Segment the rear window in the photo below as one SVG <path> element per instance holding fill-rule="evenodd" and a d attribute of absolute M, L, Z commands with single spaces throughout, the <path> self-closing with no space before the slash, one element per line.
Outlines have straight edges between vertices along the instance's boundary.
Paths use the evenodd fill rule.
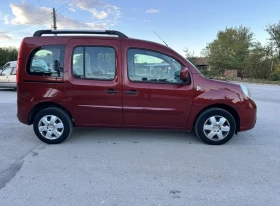
<path fill-rule="evenodd" d="M 31 54 L 28 60 L 27 71 L 28 75 L 42 76 L 59 77 L 63 77 L 64 71 L 64 60 L 65 46 L 51 45 L 53 46 L 42 46 L 34 50 Z"/>

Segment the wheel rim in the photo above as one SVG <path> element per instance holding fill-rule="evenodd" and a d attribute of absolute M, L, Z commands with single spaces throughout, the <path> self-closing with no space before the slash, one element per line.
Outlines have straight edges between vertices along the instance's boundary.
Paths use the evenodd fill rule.
<path fill-rule="evenodd" d="M 63 133 L 64 129 L 64 125 L 60 118 L 54 115 L 46 115 L 40 119 L 38 126 L 39 131 L 44 138 L 52 140 L 59 138 Z"/>
<path fill-rule="evenodd" d="M 219 116 L 212 116 L 205 121 L 203 128 L 204 133 L 208 139 L 215 141 L 219 141 L 225 138 L 226 138 L 230 131 L 230 126 L 229 122 L 225 117 Z"/>

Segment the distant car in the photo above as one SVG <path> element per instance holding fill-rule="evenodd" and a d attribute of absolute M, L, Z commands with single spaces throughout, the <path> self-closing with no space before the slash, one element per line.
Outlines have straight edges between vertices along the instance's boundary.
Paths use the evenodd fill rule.
<path fill-rule="evenodd" d="M 9 61 L 11 62 L 7 62 L 4 66 L 0 67 L 0 74 L 5 68 L 10 67 L 17 67 L 17 61 Z"/>
<path fill-rule="evenodd" d="M 17 67 L 16 65 L 13 67 L 8 67 L 4 68 L 1 72 L 0 70 L 0 88 L 17 88 L 16 81 L 16 75 Z"/>
<path fill-rule="evenodd" d="M 11 62 L 7 62 L 2 68 L 3 71 L 5 68 L 12 67 L 17 67 L 17 61 L 9 61 Z"/>

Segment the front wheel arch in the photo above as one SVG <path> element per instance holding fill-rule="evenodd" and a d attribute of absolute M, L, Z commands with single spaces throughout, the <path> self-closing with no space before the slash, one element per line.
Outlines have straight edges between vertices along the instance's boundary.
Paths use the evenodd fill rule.
<path fill-rule="evenodd" d="M 234 118 L 236 123 L 236 129 L 235 133 L 239 132 L 240 130 L 240 118 L 236 110 L 230 106 L 229 106 L 225 104 L 213 104 L 215 105 L 211 105 L 204 108 L 197 114 L 193 123 L 193 128 L 192 126 L 193 130 L 195 128 L 195 124 L 197 120 L 197 119 L 200 115 L 202 113 L 207 110 L 211 108 L 218 108 L 223 109 L 230 113 Z"/>

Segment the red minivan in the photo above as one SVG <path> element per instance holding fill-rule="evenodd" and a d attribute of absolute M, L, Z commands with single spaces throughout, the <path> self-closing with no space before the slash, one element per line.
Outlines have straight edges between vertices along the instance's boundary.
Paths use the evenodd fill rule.
<path fill-rule="evenodd" d="M 243 85 L 214 80 L 206 78 L 186 59 L 168 47 L 157 43 L 129 38 L 121 32 L 109 30 L 101 31 L 39 30 L 34 33 L 33 37 L 24 38 L 21 45 L 18 58 L 17 87 L 17 94 L 18 118 L 20 122 L 33 126 L 35 132 L 39 139 L 50 144 L 61 143 L 72 134 L 72 127 L 104 127 L 164 129 L 194 131 L 199 138 L 206 143 L 216 145 L 223 144 L 230 140 L 235 133 L 253 128 L 256 122 L 256 104 L 251 98 L 249 90 Z"/>

